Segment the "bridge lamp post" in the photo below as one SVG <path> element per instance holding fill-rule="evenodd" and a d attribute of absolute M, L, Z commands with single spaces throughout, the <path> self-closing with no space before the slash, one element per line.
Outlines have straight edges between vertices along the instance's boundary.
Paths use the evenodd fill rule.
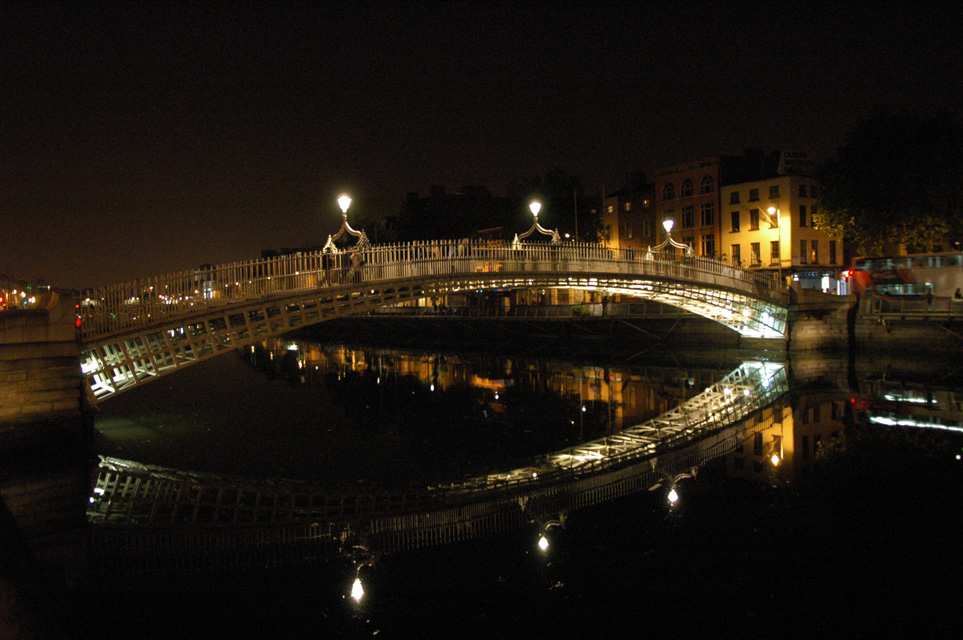
<path fill-rule="evenodd" d="M 538 215 L 542 206 L 539 201 L 531 201 L 529 208 L 533 215 L 534 220 L 532 227 L 522 234 L 516 234 L 512 244 L 512 249 L 521 249 L 522 245 L 521 241 L 529 237 L 532 233 L 536 231 L 551 238 L 550 245 L 559 245 L 561 242 L 560 236 L 557 230 L 550 230 L 541 226 L 538 221 Z"/>
<path fill-rule="evenodd" d="M 342 223 L 341 227 L 337 233 L 329 236 L 327 242 L 322 250 L 323 253 L 332 253 L 336 254 L 341 252 L 335 244 L 335 241 L 341 238 L 345 233 L 358 238 L 357 248 L 364 251 L 372 246 L 363 230 L 359 231 L 352 228 L 347 220 L 347 211 L 352 201 L 350 197 L 344 194 L 339 197 L 337 201 L 342 213 Z"/>
<path fill-rule="evenodd" d="M 674 240 L 670 235 L 674 225 L 674 219 L 668 218 L 663 221 L 662 225 L 666 234 L 666 239 L 661 243 L 654 247 L 649 247 L 646 254 L 646 259 L 650 260 L 654 258 L 654 254 L 662 251 L 670 246 L 684 251 L 684 255 L 690 258 L 694 256 L 694 252 L 692 246 Z"/>

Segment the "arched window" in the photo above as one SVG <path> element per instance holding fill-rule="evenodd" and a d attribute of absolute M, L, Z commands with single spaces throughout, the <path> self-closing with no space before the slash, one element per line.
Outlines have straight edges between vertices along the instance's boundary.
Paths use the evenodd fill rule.
<path fill-rule="evenodd" d="M 707 175 L 701 179 L 700 186 L 700 194 L 708 194 L 713 192 L 714 188 L 714 181 L 712 177 Z"/>
<path fill-rule="evenodd" d="M 674 188 L 672 183 L 666 183 L 664 187 L 662 196 L 665 201 L 674 199 Z"/>
<path fill-rule="evenodd" d="M 680 197 L 691 197 L 693 194 L 693 184 L 691 179 L 686 178 L 682 183 L 680 191 Z"/>

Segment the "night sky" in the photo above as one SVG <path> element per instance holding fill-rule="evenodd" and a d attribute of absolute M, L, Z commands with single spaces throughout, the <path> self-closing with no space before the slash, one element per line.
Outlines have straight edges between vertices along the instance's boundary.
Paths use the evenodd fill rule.
<path fill-rule="evenodd" d="M 511 178 L 541 175 L 557 166 L 580 176 L 589 194 L 623 187 L 625 173 L 720 154 L 738 154 L 748 147 L 804 150 L 821 160 L 845 142 L 845 133 L 874 108 L 963 111 L 963 11 L 960 3 L 907 3 L 884 9 L 871 4 L 656 3 L 574 7 L 564 4 L 352 4 L 286 11 L 220 4 L 198 8 L 182 3 L 111 4 L 90 10 L 80 5 L 1 3 L 0 13 L 0 273 L 64 287 L 83 287 L 259 256 L 261 249 L 319 244 L 341 224 L 335 198 L 345 190 L 357 200 L 348 216 L 396 214 L 407 191 L 427 192 L 429 185 L 481 185 L 502 196 Z M 551 227 L 550 210 L 540 219 Z"/>

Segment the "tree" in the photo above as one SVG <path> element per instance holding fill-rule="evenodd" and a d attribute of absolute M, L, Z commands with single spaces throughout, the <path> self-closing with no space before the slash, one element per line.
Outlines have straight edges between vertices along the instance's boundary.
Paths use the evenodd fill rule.
<path fill-rule="evenodd" d="M 893 251 L 901 243 L 910 253 L 950 247 L 963 238 L 963 127 L 944 110 L 927 119 L 906 110 L 895 114 L 879 111 L 863 121 L 848 135 L 846 144 L 838 149 L 835 156 L 819 168 L 817 178 L 820 185 L 819 208 L 813 218 L 814 225 L 833 235 L 842 235 L 858 255 L 880 255 Z"/>

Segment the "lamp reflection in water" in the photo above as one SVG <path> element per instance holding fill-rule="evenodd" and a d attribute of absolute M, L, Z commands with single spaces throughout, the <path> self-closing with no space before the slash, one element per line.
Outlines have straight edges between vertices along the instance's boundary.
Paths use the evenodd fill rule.
<path fill-rule="evenodd" d="M 360 603 L 365 596 L 365 592 L 361 578 L 361 570 L 365 567 L 374 567 L 375 558 L 364 545 L 356 545 L 353 549 L 351 554 L 354 564 L 354 578 L 349 595 L 355 603 Z"/>
<path fill-rule="evenodd" d="M 558 514 L 558 518 L 556 519 L 546 521 L 541 525 L 539 538 L 537 545 L 542 553 L 546 553 L 550 546 L 548 535 L 549 530 L 553 528 L 564 528 L 565 522 L 567 518 L 567 513 L 563 511 Z"/>
<path fill-rule="evenodd" d="M 663 476 L 663 480 L 649 487 L 649 491 L 654 491 L 667 484 L 669 488 L 666 498 L 671 508 L 678 504 L 680 497 L 677 487 L 679 482 L 684 479 L 696 477 L 698 472 L 697 467 L 692 467 L 689 471 L 673 475 L 667 474 Z"/>

